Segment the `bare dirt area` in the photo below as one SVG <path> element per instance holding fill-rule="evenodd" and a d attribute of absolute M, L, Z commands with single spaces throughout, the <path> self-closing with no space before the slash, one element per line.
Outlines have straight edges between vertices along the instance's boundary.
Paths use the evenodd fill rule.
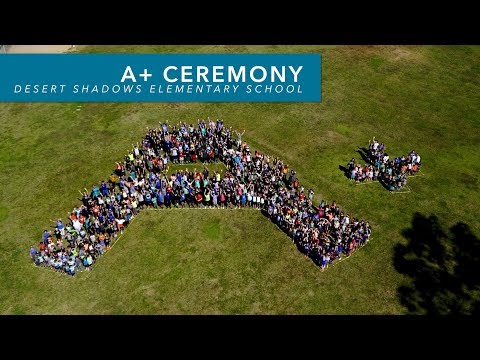
<path fill-rule="evenodd" d="M 75 45 L 6 45 L 6 53 L 11 54 L 18 53 L 16 54 L 27 53 L 62 53 L 69 52 L 75 49 Z"/>

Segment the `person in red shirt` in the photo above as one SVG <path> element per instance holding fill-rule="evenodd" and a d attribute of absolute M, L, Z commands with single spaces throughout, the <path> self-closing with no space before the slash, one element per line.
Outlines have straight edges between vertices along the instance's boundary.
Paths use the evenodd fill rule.
<path fill-rule="evenodd" d="M 72 222 L 73 221 L 77 219 L 76 213 L 74 210 L 72 213 L 67 213 L 69 214 L 69 218 Z"/>
<path fill-rule="evenodd" d="M 325 214 L 324 210 L 323 208 L 319 208 L 318 212 L 318 216 L 321 218 L 323 218 Z"/>
<path fill-rule="evenodd" d="M 201 193 L 199 191 L 196 195 L 197 207 L 199 207 L 200 209 L 203 199 L 203 197 Z"/>
<path fill-rule="evenodd" d="M 295 178 L 295 180 L 293 184 L 295 190 L 296 189 L 297 189 L 299 185 L 299 183 L 298 178 Z"/>
<path fill-rule="evenodd" d="M 116 173 L 118 176 L 122 176 L 123 174 L 123 167 L 122 163 L 118 162 L 116 162 Z"/>

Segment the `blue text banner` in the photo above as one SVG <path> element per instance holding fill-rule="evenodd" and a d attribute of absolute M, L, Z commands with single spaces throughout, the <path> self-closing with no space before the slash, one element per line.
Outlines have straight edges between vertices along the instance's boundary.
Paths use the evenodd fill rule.
<path fill-rule="evenodd" d="M 7 102 L 317 102 L 321 101 L 321 54 L 123 54 L 0 54 L 0 101 Z"/>

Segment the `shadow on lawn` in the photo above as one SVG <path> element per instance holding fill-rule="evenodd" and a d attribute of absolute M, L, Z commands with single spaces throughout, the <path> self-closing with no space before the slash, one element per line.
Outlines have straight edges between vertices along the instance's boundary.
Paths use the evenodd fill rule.
<path fill-rule="evenodd" d="M 356 151 L 361 157 L 363 161 L 367 164 L 371 164 L 371 162 L 368 156 L 368 149 L 364 147 L 358 147 L 358 151 L 357 149 Z M 345 174 L 343 175 L 349 179 L 351 179 L 350 172 L 346 166 L 340 165 L 338 166 L 339 170 L 340 170 Z"/>
<path fill-rule="evenodd" d="M 371 161 L 369 157 L 369 151 L 367 148 L 363 147 L 358 147 L 358 150 L 355 151 L 361 156 L 363 161 L 368 164 L 371 164 Z"/>
<path fill-rule="evenodd" d="M 471 231 L 468 225 L 460 222 L 450 228 L 448 235 L 441 227 L 435 214 L 427 218 L 423 214 L 416 213 L 413 218 L 411 228 L 406 229 L 401 233 L 408 241 L 407 245 L 398 244 L 394 250 L 394 265 L 397 271 L 411 278 L 411 285 L 398 287 L 398 295 L 402 304 L 410 314 L 443 315 L 447 314 L 456 315 L 471 314 L 480 315 L 480 241 Z"/>
<path fill-rule="evenodd" d="M 350 178 L 350 172 L 347 168 L 347 167 L 340 165 L 339 166 L 339 171 L 340 169 L 349 180 Z"/>

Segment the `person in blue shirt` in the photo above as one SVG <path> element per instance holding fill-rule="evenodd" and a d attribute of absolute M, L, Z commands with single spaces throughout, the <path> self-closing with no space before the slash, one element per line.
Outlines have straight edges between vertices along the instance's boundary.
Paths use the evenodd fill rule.
<path fill-rule="evenodd" d="M 37 250 L 35 246 L 33 245 L 32 245 L 29 252 L 30 252 L 30 257 L 31 255 L 32 260 L 35 260 L 35 258 L 37 254 Z"/>
<path fill-rule="evenodd" d="M 164 195 L 162 191 L 159 191 L 157 195 L 157 201 L 160 207 L 163 207 L 165 199 L 164 200 Z"/>
<path fill-rule="evenodd" d="M 179 200 L 181 208 L 182 207 L 184 207 L 186 199 L 186 196 L 184 192 L 182 191 L 180 194 Z"/>
<path fill-rule="evenodd" d="M 60 231 L 64 230 L 64 225 L 61 219 L 58 219 L 56 225 L 56 226 Z"/>
<path fill-rule="evenodd" d="M 115 217 L 112 211 L 110 210 L 108 213 L 108 218 L 109 222 L 113 222 L 115 218 Z"/>
<path fill-rule="evenodd" d="M 107 185 L 103 180 L 101 183 L 101 192 L 103 196 L 109 195 L 108 194 L 108 190 Z"/>
<path fill-rule="evenodd" d="M 96 185 L 95 184 L 92 188 L 92 198 L 97 198 L 100 194 L 100 190 L 98 186 Z"/>
<path fill-rule="evenodd" d="M 166 207 L 170 208 L 171 206 L 172 197 L 171 193 L 167 192 L 165 196 L 164 197 L 164 203 Z"/>
<path fill-rule="evenodd" d="M 245 193 L 242 193 L 241 198 L 241 206 L 244 207 L 245 207 L 247 199 Z"/>
<path fill-rule="evenodd" d="M 152 195 L 151 202 L 152 203 L 154 208 L 158 208 L 157 201 L 157 197 L 154 195 L 153 197 Z"/>
<path fill-rule="evenodd" d="M 49 231 L 48 230 L 44 230 L 42 237 L 43 243 L 46 245 L 48 245 L 48 238 L 51 236 Z"/>
<path fill-rule="evenodd" d="M 156 177 L 154 172 L 150 172 L 148 175 L 148 178 L 150 182 L 151 182 L 155 181 Z"/>
<path fill-rule="evenodd" d="M 151 201 L 152 197 L 150 192 L 148 191 L 144 194 L 144 198 L 145 204 L 149 207 L 151 205 Z"/>

